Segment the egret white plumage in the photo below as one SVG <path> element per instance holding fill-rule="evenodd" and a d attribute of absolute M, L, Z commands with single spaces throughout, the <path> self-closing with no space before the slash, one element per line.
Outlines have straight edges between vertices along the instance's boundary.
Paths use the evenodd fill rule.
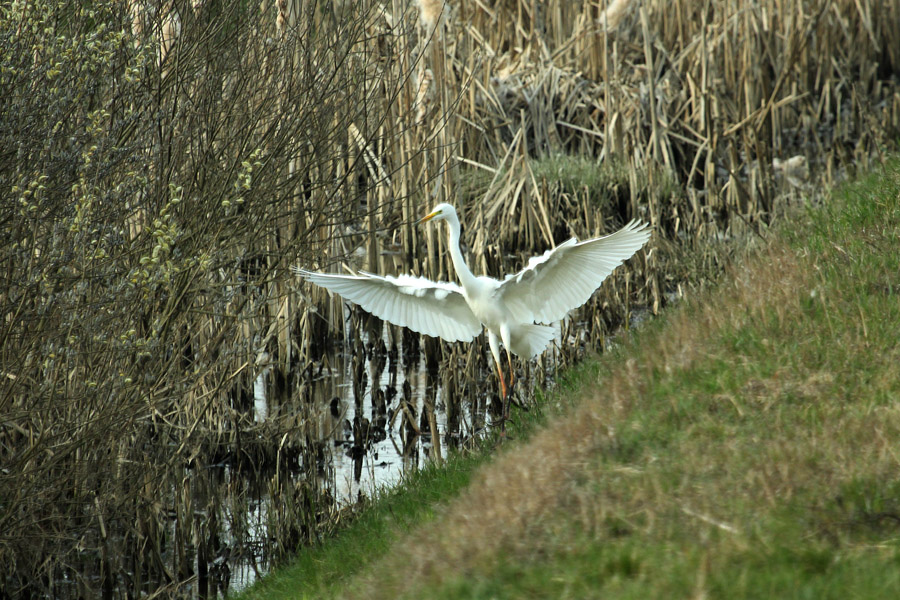
<path fill-rule="evenodd" d="M 411 276 L 381 276 L 361 271 L 359 275 L 326 274 L 294 268 L 298 275 L 339 295 L 384 320 L 426 335 L 439 337 L 449 342 L 473 340 L 485 328 L 500 379 L 504 408 L 504 419 L 508 417 L 508 393 L 513 383 L 514 373 L 510 352 L 524 358 L 531 358 L 542 353 L 555 337 L 555 329 L 548 325 L 563 318 L 572 310 L 584 304 L 612 271 L 639 250 L 650 239 L 648 224 L 633 220 L 614 234 L 579 242 L 572 238 L 540 256 L 531 258 L 525 268 L 501 281 L 485 276 L 475 276 L 467 266 L 460 250 L 460 223 L 455 207 L 442 202 L 418 223 L 443 220 L 448 224 L 450 254 L 460 285 Z M 510 387 L 506 383 L 501 365 L 500 342 L 506 349 L 510 372 Z"/>

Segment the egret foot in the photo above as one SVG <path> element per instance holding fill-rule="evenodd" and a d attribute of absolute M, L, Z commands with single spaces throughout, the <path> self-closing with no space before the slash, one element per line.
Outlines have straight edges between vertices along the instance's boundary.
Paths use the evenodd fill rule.
<path fill-rule="evenodd" d="M 501 430 L 500 435 L 494 439 L 493 448 L 499 448 L 503 443 L 514 440 L 516 438 L 512 434 L 504 430 Z"/>

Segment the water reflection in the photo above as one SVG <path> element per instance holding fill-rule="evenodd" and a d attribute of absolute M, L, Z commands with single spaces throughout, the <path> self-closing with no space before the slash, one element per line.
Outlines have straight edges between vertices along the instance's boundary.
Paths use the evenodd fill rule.
<path fill-rule="evenodd" d="M 333 442 L 327 451 L 326 468 L 336 500 L 340 506 L 356 502 L 363 496 L 371 496 L 378 490 L 396 484 L 405 473 L 420 466 L 423 460 L 442 457 L 446 446 L 457 446 L 483 429 L 485 419 L 484 408 L 466 403 L 464 415 L 459 401 L 445 402 L 445 391 L 440 384 L 437 370 L 428 370 L 421 352 L 403 354 L 402 342 L 394 344 L 391 328 L 385 327 L 375 344 L 365 337 L 366 354 L 336 355 L 334 370 L 317 382 L 319 389 L 315 396 L 330 397 L 327 421 Z"/>
<path fill-rule="evenodd" d="M 484 366 L 488 364 L 478 340 L 471 344 L 444 345 L 393 326 L 368 321 L 367 315 L 347 307 L 344 351 L 326 355 L 315 368 L 308 368 L 288 398 L 266 398 L 265 378 L 271 375 L 264 359 L 257 360 L 257 368 L 263 368 L 254 383 L 254 420 L 277 419 L 295 418 L 313 427 L 308 438 L 318 445 L 316 470 L 318 482 L 339 511 L 398 483 L 404 474 L 415 470 L 429 460 L 445 457 L 448 448 L 458 448 L 477 439 L 490 427 L 500 402 L 488 402 L 496 393 L 496 384 Z M 226 536 L 241 536 L 243 548 L 265 548 L 273 520 L 281 518 L 277 502 L 253 479 L 253 474 L 232 472 L 228 477 L 245 477 L 245 484 L 260 491 L 244 495 L 248 496 L 243 515 L 233 515 L 240 524 L 241 531 L 226 531 Z M 249 552 L 226 565 L 229 577 L 226 587 L 233 593 L 253 583 L 268 567 L 266 554 Z M 299 485 L 310 474 L 298 460 L 289 476 Z M 530 385 L 530 376 L 523 377 L 521 390 Z M 437 356 L 431 369 L 426 355 Z"/>

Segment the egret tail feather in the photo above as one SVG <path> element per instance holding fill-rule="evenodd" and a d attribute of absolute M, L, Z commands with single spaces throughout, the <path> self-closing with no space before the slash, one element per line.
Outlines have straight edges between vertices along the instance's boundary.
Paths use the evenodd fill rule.
<path fill-rule="evenodd" d="M 510 335 L 510 343 L 512 352 L 517 355 L 525 359 L 530 359 L 540 354 L 556 337 L 556 331 L 555 327 L 533 324 L 521 324 L 511 328 Z"/>

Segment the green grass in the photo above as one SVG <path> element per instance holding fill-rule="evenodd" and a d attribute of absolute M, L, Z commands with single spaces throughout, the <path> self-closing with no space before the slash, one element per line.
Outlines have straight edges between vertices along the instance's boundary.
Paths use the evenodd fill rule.
<path fill-rule="evenodd" d="M 446 468 L 430 468 L 372 506 L 334 540 L 302 554 L 294 566 L 265 579 L 248 597 L 277 598 L 279 588 L 292 597 L 441 598 L 900 598 L 900 192 L 900 165 L 894 161 L 882 172 L 843 188 L 827 204 L 806 211 L 771 235 L 771 244 L 735 267 L 717 286 L 645 327 L 611 354 L 577 368 L 557 393 L 556 399 L 582 398 L 577 405 L 545 421 L 536 415 L 524 428 L 530 432 L 487 461 L 484 453 L 451 458 Z"/>
<path fill-rule="evenodd" d="M 320 597 L 388 550 L 399 534 L 434 518 L 434 507 L 453 498 L 469 481 L 473 469 L 487 457 L 485 450 L 468 454 L 456 453 L 441 467 L 430 464 L 406 477 L 402 485 L 392 490 L 386 491 L 350 519 L 348 525 L 321 545 L 301 550 L 295 560 L 286 566 L 278 568 L 236 597 L 245 599 L 312 598 Z"/>
<path fill-rule="evenodd" d="M 247 599 L 262 598 L 317 598 L 341 583 L 387 550 L 399 534 L 434 518 L 434 507 L 453 498 L 468 483 L 472 470 L 487 457 L 485 451 L 471 454 L 456 454 L 441 467 L 429 465 L 406 477 L 402 486 L 385 492 L 350 519 L 349 524 L 322 544 L 311 548 L 303 548 L 291 564 L 276 569 L 253 586 L 234 597 Z"/>
<path fill-rule="evenodd" d="M 826 548 L 797 550 L 786 547 L 771 548 L 764 553 L 751 550 L 728 557 L 728 561 L 720 561 L 696 545 L 645 544 L 634 540 L 602 544 L 587 538 L 580 540 L 575 536 L 571 547 L 553 553 L 544 560 L 527 563 L 505 561 L 493 566 L 489 577 L 456 577 L 432 592 L 428 591 L 422 596 L 437 599 L 548 598 L 561 599 L 614 598 L 640 600 L 648 598 L 691 598 L 704 589 L 708 596 L 718 598 L 805 599 L 894 598 L 900 582 L 900 563 L 894 558 L 886 558 L 873 551 L 843 558 Z"/>
<path fill-rule="evenodd" d="M 530 160 L 531 169 L 538 181 L 545 179 L 551 183 L 558 183 L 564 191 L 571 193 L 584 189 L 590 190 L 592 196 L 598 200 L 608 193 L 608 188 L 628 184 L 628 172 L 624 167 L 612 161 L 603 162 L 599 164 L 594 158 L 583 156 L 574 156 L 562 154 L 554 154 Z"/>

